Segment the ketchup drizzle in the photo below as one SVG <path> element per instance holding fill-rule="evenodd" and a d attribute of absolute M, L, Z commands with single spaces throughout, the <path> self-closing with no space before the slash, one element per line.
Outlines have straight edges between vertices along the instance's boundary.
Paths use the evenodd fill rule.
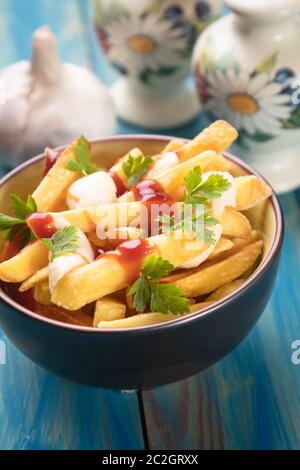
<path fill-rule="evenodd" d="M 109 174 L 113 180 L 116 186 L 117 190 L 117 197 L 119 197 L 123 195 L 127 190 L 127 189 L 122 180 L 116 172 L 109 172 Z"/>
<path fill-rule="evenodd" d="M 44 175 L 45 175 L 49 172 L 56 162 L 61 153 L 61 152 L 50 149 L 47 149 L 45 155 L 45 166 Z"/>
<path fill-rule="evenodd" d="M 141 219 L 141 226 L 149 237 L 159 234 L 161 232 L 160 228 L 161 224 L 157 221 L 157 217 L 166 214 L 173 216 L 174 212 L 170 213 L 169 209 L 175 202 L 164 190 L 163 186 L 157 181 L 152 179 L 144 179 L 135 186 L 132 189 L 136 201 L 140 201 L 147 208 L 147 220 Z M 153 207 L 155 204 L 157 207 Z"/>
<path fill-rule="evenodd" d="M 26 219 L 27 224 L 36 236 L 38 238 L 51 238 L 57 231 L 57 229 L 53 217 L 49 214 L 36 212 L 28 216 Z"/>
<path fill-rule="evenodd" d="M 119 245 L 117 249 L 113 251 L 107 252 L 102 257 L 112 257 L 117 259 L 124 269 L 126 276 L 126 280 L 129 285 L 135 282 L 140 275 L 146 256 L 152 253 L 153 249 L 150 245 L 148 241 L 144 239 L 137 240 L 133 240 L 127 241 Z"/>

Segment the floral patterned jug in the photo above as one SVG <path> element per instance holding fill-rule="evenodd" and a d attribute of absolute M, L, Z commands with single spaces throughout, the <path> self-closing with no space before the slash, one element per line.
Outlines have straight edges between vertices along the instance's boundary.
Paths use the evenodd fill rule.
<path fill-rule="evenodd" d="M 240 136 L 234 151 L 258 169 L 273 185 L 278 192 L 286 192 L 300 186 L 300 62 L 299 58 L 300 44 L 300 22 L 297 14 L 300 9 L 300 0 L 228 0 L 224 3 L 234 12 L 217 21 L 204 32 L 195 47 L 193 58 L 193 66 L 198 92 L 208 118 L 225 118 L 239 129 Z"/>
<path fill-rule="evenodd" d="M 186 80 L 190 73 L 190 65 L 192 49 L 199 34 L 220 14 L 222 0 L 94 0 L 96 28 L 102 49 L 110 62 L 122 77 L 112 86 L 112 93 L 118 115 L 126 121 L 143 127 L 154 128 L 168 128 L 180 125 L 192 119 L 199 111 L 199 104 L 193 83 Z"/>

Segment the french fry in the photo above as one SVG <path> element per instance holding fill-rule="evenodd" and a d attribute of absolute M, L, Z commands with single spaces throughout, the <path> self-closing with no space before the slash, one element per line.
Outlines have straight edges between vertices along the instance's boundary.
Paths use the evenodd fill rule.
<path fill-rule="evenodd" d="M 0 263 L 0 280 L 7 282 L 19 283 L 31 276 L 48 264 L 48 250 L 42 241 L 37 241 L 27 246 L 15 256 L 4 262 Z"/>
<path fill-rule="evenodd" d="M 234 179 L 234 183 L 236 187 L 237 192 L 236 203 L 236 209 L 239 211 L 244 211 L 256 206 L 262 202 L 267 199 L 272 195 L 272 191 L 271 187 L 267 185 L 265 181 L 253 175 L 248 176 L 244 176 L 238 177 Z"/>
<path fill-rule="evenodd" d="M 34 288 L 33 294 L 35 301 L 41 304 L 46 305 L 50 305 L 51 303 L 51 295 L 48 283 L 48 281 L 44 281 L 36 285 Z"/>
<path fill-rule="evenodd" d="M 191 275 L 177 281 L 175 283 L 178 287 L 182 289 L 187 297 L 195 297 L 208 294 L 238 278 L 253 265 L 261 253 L 263 245 L 263 241 L 258 241 L 245 247 L 233 255 L 219 261 L 213 261 L 203 264 L 200 269 L 195 272 Z"/>
<path fill-rule="evenodd" d="M 212 301 L 213 302 L 220 300 L 233 292 L 245 283 L 245 279 L 238 279 L 234 281 L 221 287 L 211 294 L 206 300 L 208 302 Z"/>
<path fill-rule="evenodd" d="M 176 152 L 181 161 L 184 161 L 193 157 L 198 154 L 207 150 L 213 150 L 217 152 L 217 153 L 221 153 L 225 150 L 231 146 L 238 136 L 238 132 L 229 123 L 225 121 L 220 120 L 215 122 L 205 129 L 197 136 L 193 140 L 187 144 L 181 149 Z"/>
<path fill-rule="evenodd" d="M 24 292 L 30 289 L 43 282 L 48 280 L 49 274 L 49 268 L 50 267 L 46 266 L 40 270 L 38 270 L 35 274 L 31 276 L 23 282 L 19 288 L 19 292 Z"/>
<path fill-rule="evenodd" d="M 140 202 L 130 202 L 132 203 L 123 202 L 119 203 L 104 204 L 96 206 L 92 206 L 85 208 L 70 210 L 59 213 L 62 217 L 64 217 L 69 223 L 74 225 L 85 233 L 93 232 L 96 230 L 96 226 L 101 222 L 103 222 L 103 227 L 110 227 L 112 228 L 127 225 L 133 222 L 136 218 L 140 217 L 143 207 Z"/>
<path fill-rule="evenodd" d="M 104 297 L 97 301 L 95 305 L 94 317 L 93 324 L 94 328 L 98 326 L 99 322 L 106 321 L 110 321 L 119 320 L 125 318 L 126 310 L 126 305 L 118 300 L 111 297 Z"/>
<path fill-rule="evenodd" d="M 213 252 L 211 254 L 207 259 L 209 260 L 214 259 L 220 255 L 221 254 L 233 248 L 234 244 L 232 241 L 224 237 L 221 237 L 221 238 L 216 245 Z"/>
<path fill-rule="evenodd" d="M 155 178 L 162 186 L 167 194 L 176 200 L 180 200 L 184 194 L 184 178 L 195 166 L 200 166 L 203 172 L 212 171 L 227 171 L 229 167 L 229 162 L 221 155 L 213 151 L 206 151 L 162 173 L 158 174 Z M 130 191 L 119 198 L 119 202 L 131 202 L 135 200 L 134 193 Z"/>
<path fill-rule="evenodd" d="M 80 142 L 76 140 L 61 154 L 57 161 L 40 183 L 32 195 L 36 202 L 38 211 L 42 212 L 55 211 L 59 211 L 64 205 L 66 191 L 71 184 L 82 176 L 80 173 L 67 170 L 65 167 L 70 160 L 74 157 L 73 149 Z"/>
<path fill-rule="evenodd" d="M 52 295 L 52 302 L 69 310 L 76 310 L 89 303 L 127 287 L 128 283 L 126 272 L 126 268 L 121 265 L 117 257 L 105 256 L 90 264 L 80 267 L 65 275 L 57 284 Z M 175 267 L 203 252 L 209 245 L 197 240 L 187 240 L 183 238 L 176 238 L 176 232 L 175 231 L 171 237 L 160 235 L 148 239 L 148 243 L 154 248 L 151 254 L 159 256 L 169 261 Z M 187 243 L 189 244 L 187 249 Z"/>
<path fill-rule="evenodd" d="M 162 151 L 162 153 L 172 152 L 181 148 L 185 145 L 185 142 L 183 140 L 179 139 L 172 139 L 165 147 Z"/>
<path fill-rule="evenodd" d="M 121 179 L 125 186 L 125 187 L 129 188 L 128 181 L 128 179 L 123 169 L 123 163 L 129 156 L 136 157 L 144 154 L 143 153 L 139 148 L 134 148 L 124 156 L 122 157 L 111 167 L 110 172 L 115 173 L 117 174 L 120 179 Z"/>
<path fill-rule="evenodd" d="M 226 207 L 223 213 L 220 217 L 219 220 L 223 228 L 223 236 L 226 236 L 242 238 L 248 238 L 251 232 L 251 226 L 247 218 L 243 214 L 239 212 L 234 208 Z"/>
<path fill-rule="evenodd" d="M 134 315 L 130 317 L 118 320 L 108 321 L 100 321 L 98 324 L 98 328 L 103 329 L 110 329 L 125 328 L 140 327 L 162 323 L 170 321 L 175 320 L 189 314 L 185 314 L 181 316 L 171 314 L 151 313 L 145 313 L 141 314 Z M 190 309 L 190 313 L 194 312 L 199 311 L 211 305 L 213 302 L 204 302 L 192 305 Z"/>
<path fill-rule="evenodd" d="M 107 238 L 108 242 L 112 247 L 116 247 L 117 246 L 121 243 L 125 241 L 132 240 L 137 240 L 142 238 L 143 233 L 141 229 L 133 227 L 121 227 L 119 228 L 113 228 L 108 230 L 107 233 Z"/>

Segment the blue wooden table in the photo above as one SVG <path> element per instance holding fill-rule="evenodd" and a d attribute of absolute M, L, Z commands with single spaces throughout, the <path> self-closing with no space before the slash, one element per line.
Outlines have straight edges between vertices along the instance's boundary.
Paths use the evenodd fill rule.
<path fill-rule="evenodd" d="M 153 449 L 300 449 L 300 367 L 291 362 L 292 342 L 300 338 L 300 192 L 283 196 L 281 200 L 286 217 L 286 234 L 279 276 L 270 302 L 263 316 L 248 338 L 231 354 L 212 368 L 183 382 L 141 394 L 125 395 L 117 392 L 98 390 L 73 384 L 49 374 L 32 363 L 14 348 L 0 331 L 0 357 L 6 347 L 6 365 L 0 365 L 0 449 L 142 449 L 148 446 Z M 62 58 L 91 68 L 109 83 L 114 78 L 104 65 L 94 36 L 91 20 L 89 0 L 0 0 L 0 67 L 29 56 L 32 31 L 42 24 L 49 24 L 57 35 Z M 175 132 L 179 136 L 192 137 L 202 124 L 200 118 L 196 122 Z M 140 130 L 120 123 L 118 133 L 132 133 Z"/>

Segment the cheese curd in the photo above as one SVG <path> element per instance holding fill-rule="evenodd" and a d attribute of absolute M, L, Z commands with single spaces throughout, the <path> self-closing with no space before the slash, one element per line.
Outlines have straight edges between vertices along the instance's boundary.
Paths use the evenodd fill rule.
<path fill-rule="evenodd" d="M 85 235 L 81 230 L 77 229 L 78 245 L 78 249 L 74 252 L 66 253 L 65 255 L 59 256 L 53 260 L 51 260 L 51 255 L 50 253 L 49 266 L 49 289 L 52 294 L 57 284 L 67 273 L 84 264 L 91 263 L 94 259 L 94 252 L 89 241 Z M 54 222 L 57 230 L 61 230 L 66 226 L 70 225 L 64 218 L 59 216 L 54 216 Z"/>
<path fill-rule="evenodd" d="M 84 177 L 76 181 L 69 187 L 66 200 L 68 207 L 72 209 L 80 208 L 99 204 L 110 203 L 115 201 L 117 197 L 117 187 L 111 176 L 106 171 L 100 171 Z"/>
<path fill-rule="evenodd" d="M 228 172 L 207 172 L 203 174 L 202 182 L 206 181 L 210 175 L 221 175 L 230 183 L 230 187 L 223 193 L 221 197 L 217 199 L 213 199 L 211 203 L 212 212 L 212 216 L 217 218 L 221 216 L 226 206 L 236 207 L 236 188 L 234 184 L 234 179 L 232 175 Z"/>
<path fill-rule="evenodd" d="M 151 179 L 158 175 L 159 174 L 170 169 L 174 167 L 179 163 L 179 159 L 175 152 L 167 152 L 162 155 L 162 157 L 157 160 L 153 166 L 149 171 L 147 174 L 147 178 Z"/>
<path fill-rule="evenodd" d="M 214 233 L 215 243 L 211 245 L 203 252 L 197 256 L 191 259 L 186 261 L 181 265 L 180 264 L 180 268 L 185 269 L 190 269 L 198 267 L 201 264 L 207 259 L 214 250 L 216 245 L 220 239 L 222 234 L 222 225 L 218 224 L 214 226 L 209 229 Z"/>

